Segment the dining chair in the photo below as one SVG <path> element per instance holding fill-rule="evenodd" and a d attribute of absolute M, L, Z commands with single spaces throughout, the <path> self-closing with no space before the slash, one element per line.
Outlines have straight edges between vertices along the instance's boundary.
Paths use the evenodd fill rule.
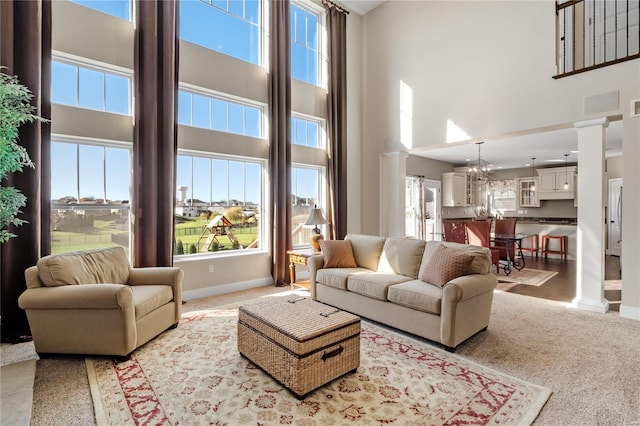
<path fill-rule="evenodd" d="M 443 221 L 444 233 L 444 238 L 446 242 L 455 242 L 463 244 L 467 244 L 466 233 L 465 222 L 461 221 Z"/>
<path fill-rule="evenodd" d="M 516 225 L 517 219 L 496 219 L 495 221 L 494 234 L 497 235 L 501 234 L 504 235 L 512 235 L 516 233 Z M 499 250 L 501 260 L 507 259 L 506 247 L 503 245 L 497 244 L 499 245 L 493 245 L 490 247 Z M 509 258 L 514 260 L 515 256 L 515 248 L 511 245 L 509 248 Z"/>
<path fill-rule="evenodd" d="M 473 245 L 490 248 L 491 252 L 492 263 L 496 268 L 496 273 L 499 273 L 500 267 L 499 261 L 500 259 L 500 251 L 496 248 L 491 248 L 490 241 L 491 221 L 470 221 L 465 223 L 468 244 Z"/>

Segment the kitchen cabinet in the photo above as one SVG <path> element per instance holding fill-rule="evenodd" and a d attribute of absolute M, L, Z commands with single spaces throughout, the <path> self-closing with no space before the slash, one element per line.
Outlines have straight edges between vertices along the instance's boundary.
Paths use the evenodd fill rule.
<path fill-rule="evenodd" d="M 517 186 L 518 190 L 517 193 L 517 197 L 518 207 L 540 207 L 540 201 L 538 195 L 538 189 L 539 183 L 537 178 L 521 178 L 517 180 Z"/>
<path fill-rule="evenodd" d="M 467 183 L 466 173 L 450 172 L 448 173 L 444 173 L 442 177 L 442 205 L 446 207 L 461 207 L 467 205 L 466 188 L 466 181 Z"/>
<path fill-rule="evenodd" d="M 565 199 L 575 199 L 574 188 L 574 176 L 576 173 L 576 166 L 569 166 L 567 167 L 541 169 L 536 169 L 539 177 L 538 194 L 540 200 Z M 567 187 L 565 189 L 565 183 L 567 183 Z"/>

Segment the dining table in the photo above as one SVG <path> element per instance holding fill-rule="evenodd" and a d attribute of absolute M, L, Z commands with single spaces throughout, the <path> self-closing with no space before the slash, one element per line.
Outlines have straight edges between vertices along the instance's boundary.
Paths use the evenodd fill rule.
<path fill-rule="evenodd" d="M 531 234 L 522 233 L 508 234 L 500 234 L 490 233 L 490 240 L 493 245 L 497 247 L 504 247 L 506 254 L 506 259 L 501 259 L 500 262 L 503 266 L 504 273 L 508 276 L 511 273 L 512 269 L 521 270 L 525 267 L 525 259 L 522 253 L 522 240 L 531 237 Z M 513 258 L 511 258 L 511 254 L 513 251 Z"/>

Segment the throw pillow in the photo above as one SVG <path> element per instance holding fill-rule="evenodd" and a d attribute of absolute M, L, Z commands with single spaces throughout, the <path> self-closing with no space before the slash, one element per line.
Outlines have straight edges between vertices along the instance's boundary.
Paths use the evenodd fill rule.
<path fill-rule="evenodd" d="M 324 260 L 324 268 L 353 268 L 357 267 L 354 257 L 352 248 L 351 241 L 347 240 L 320 240 L 320 245 Z"/>
<path fill-rule="evenodd" d="M 467 275 L 469 266 L 473 260 L 473 256 L 467 254 L 454 249 L 449 248 L 443 245 L 439 245 L 434 252 L 424 272 L 420 278 L 421 280 L 439 287 L 443 287 L 448 282 L 460 276 Z"/>

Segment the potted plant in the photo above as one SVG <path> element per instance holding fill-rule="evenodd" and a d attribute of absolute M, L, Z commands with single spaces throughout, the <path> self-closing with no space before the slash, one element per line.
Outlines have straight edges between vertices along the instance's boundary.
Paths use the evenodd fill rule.
<path fill-rule="evenodd" d="M 0 199 L 0 243 L 4 243 L 16 235 L 4 229 L 10 225 L 18 226 L 26 222 L 16 216 L 20 213 L 20 208 L 26 206 L 26 197 L 17 189 L 11 186 L 5 186 L 4 181 L 10 173 L 21 171 L 25 167 L 35 167 L 26 150 L 26 149 L 18 144 L 18 131 L 21 125 L 38 120 L 44 121 L 44 119 L 34 114 L 36 108 L 31 104 L 32 94 L 29 89 L 20 83 L 16 77 L 5 74 L 2 69 L 6 67 L 0 67 Z"/>

